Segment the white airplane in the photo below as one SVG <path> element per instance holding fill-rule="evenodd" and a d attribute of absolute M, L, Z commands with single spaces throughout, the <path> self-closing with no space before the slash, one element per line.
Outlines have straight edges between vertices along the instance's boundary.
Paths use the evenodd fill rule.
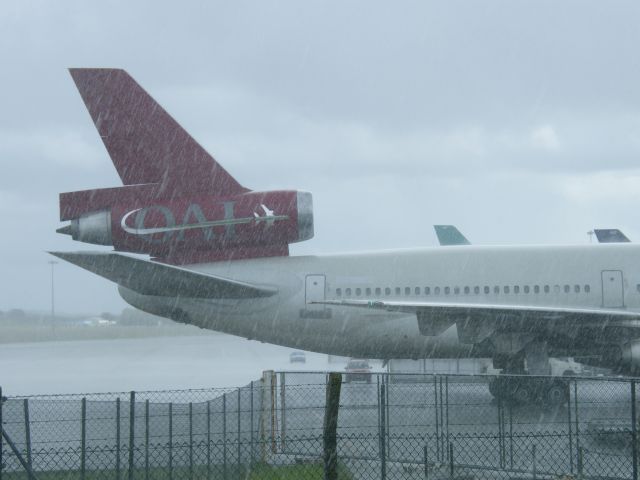
<path fill-rule="evenodd" d="M 305 192 L 254 192 L 243 187 L 198 145 L 125 71 L 107 69 L 73 69 L 71 73 L 125 186 L 61 194 L 61 219 L 72 222 L 58 231 L 83 242 L 113 245 L 117 251 L 147 253 L 159 261 L 149 261 L 114 252 L 51 252 L 55 255 L 116 283 L 124 300 L 143 311 L 217 331 L 299 349 L 359 358 L 492 357 L 495 367 L 509 373 L 549 373 L 549 355 L 579 357 L 581 362 L 633 371 L 640 366 L 640 245 L 630 243 L 568 246 L 478 246 L 421 248 L 335 255 L 289 256 L 287 244 L 313 236 L 311 196 Z M 536 395 L 551 402 L 565 401 L 566 386 L 553 380 L 535 384 L 499 379 L 490 386 L 495 394 L 527 400 Z M 254 222 L 210 226 L 218 219 L 246 218 L 266 203 L 286 217 L 267 228 Z M 174 227 L 178 217 L 191 226 L 200 222 L 203 227 L 135 236 L 123 229 L 122 217 L 138 208 L 131 221 L 137 228 Z"/>

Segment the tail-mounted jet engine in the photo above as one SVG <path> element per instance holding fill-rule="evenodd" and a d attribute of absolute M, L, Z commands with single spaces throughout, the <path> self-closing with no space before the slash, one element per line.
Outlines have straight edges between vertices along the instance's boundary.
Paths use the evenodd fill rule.
<path fill-rule="evenodd" d="M 288 244 L 313 238 L 313 217 L 312 198 L 310 193 L 298 191 L 271 191 L 267 192 L 249 192 L 226 198 L 217 198 L 210 196 L 199 196 L 166 200 L 160 199 L 152 201 L 135 198 L 125 202 L 118 201 L 118 195 L 106 195 L 115 199 L 115 203 L 96 201 L 101 194 L 94 194 L 89 208 L 86 202 L 79 201 L 87 192 L 72 192 L 61 195 L 61 218 L 72 223 L 59 229 L 58 233 L 69 234 L 75 240 L 87 243 L 112 246 L 118 251 L 137 253 L 145 253 L 172 263 L 187 263 L 205 258 L 210 260 L 261 256 L 284 255 L 288 254 Z"/>

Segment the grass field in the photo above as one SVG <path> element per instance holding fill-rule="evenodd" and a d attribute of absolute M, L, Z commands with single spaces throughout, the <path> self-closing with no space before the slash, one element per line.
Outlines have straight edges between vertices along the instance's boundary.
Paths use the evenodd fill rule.
<path fill-rule="evenodd" d="M 100 327 L 70 326 L 66 325 L 58 326 L 54 329 L 50 327 L 18 326 L 0 326 L 0 344 L 34 342 L 59 341 L 88 340 L 139 338 L 170 336 L 214 335 L 217 333 L 192 326 L 177 324 L 169 324 L 158 326 L 116 326 Z"/>
<path fill-rule="evenodd" d="M 261 463 L 250 468 L 245 466 L 229 465 L 225 468 L 221 465 L 213 465 L 209 468 L 198 466 L 191 469 L 184 467 L 177 467 L 170 470 L 166 468 L 150 468 L 148 473 L 143 469 L 136 469 L 132 477 L 136 480 L 215 480 L 219 479 L 234 480 L 322 480 L 324 476 L 322 464 L 316 463 L 284 465 L 272 465 Z M 123 469 L 119 473 L 115 470 L 87 470 L 83 478 L 79 470 L 34 472 L 36 480 L 124 480 L 128 479 L 128 471 Z M 27 473 L 23 471 L 17 472 L 3 472 L 3 480 L 29 480 Z M 352 480 L 353 476 L 345 466 L 340 463 L 338 471 L 338 480 Z"/>

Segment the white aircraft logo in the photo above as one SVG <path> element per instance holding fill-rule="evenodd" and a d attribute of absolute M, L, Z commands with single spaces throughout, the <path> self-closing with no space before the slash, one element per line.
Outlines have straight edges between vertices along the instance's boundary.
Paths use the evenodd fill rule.
<path fill-rule="evenodd" d="M 227 218 L 219 220 L 207 221 L 178 225 L 169 225 L 162 227 L 146 228 L 142 225 L 137 225 L 133 227 L 127 225 L 128 218 L 145 209 L 136 209 L 126 213 L 122 218 L 120 224 L 122 229 L 126 232 L 133 235 L 150 235 L 154 234 L 207 228 L 243 224 L 248 224 L 253 222 L 257 225 L 265 221 L 265 229 L 270 227 L 277 221 L 286 220 L 290 219 L 288 215 L 277 215 L 265 205 L 261 203 L 261 207 L 265 213 L 263 217 L 258 213 L 254 211 L 254 217 Z M 142 220 L 145 220 L 143 215 Z"/>

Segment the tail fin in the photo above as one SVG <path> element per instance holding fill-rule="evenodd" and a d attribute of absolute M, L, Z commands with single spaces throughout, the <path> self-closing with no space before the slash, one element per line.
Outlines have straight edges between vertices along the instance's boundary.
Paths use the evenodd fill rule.
<path fill-rule="evenodd" d="M 167 193 L 181 191 L 214 193 L 220 197 L 249 191 L 242 186 L 220 165 L 124 70 L 114 69 L 79 68 L 69 70 L 124 185 L 159 184 L 161 190 Z"/>
<path fill-rule="evenodd" d="M 630 242 L 629 238 L 625 235 L 618 229 L 593 229 L 599 243 L 626 243 Z"/>
<path fill-rule="evenodd" d="M 470 243 L 467 239 L 455 226 L 451 225 L 433 225 L 436 232 L 439 242 L 441 246 L 462 245 L 469 245 Z"/>

